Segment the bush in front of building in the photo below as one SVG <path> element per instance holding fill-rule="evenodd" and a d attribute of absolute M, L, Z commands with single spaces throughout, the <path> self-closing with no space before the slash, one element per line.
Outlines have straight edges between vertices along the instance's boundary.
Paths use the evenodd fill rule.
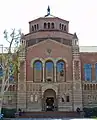
<path fill-rule="evenodd" d="M 4 114 L 4 117 L 7 118 L 14 118 L 15 117 L 16 109 L 14 109 L 2 108 L 2 112 L 1 110 L 2 114 Z"/>
<path fill-rule="evenodd" d="M 89 118 L 94 116 L 97 117 L 97 107 L 93 107 L 95 108 L 83 108 L 83 109 L 85 113 L 85 117 L 89 117 Z"/>

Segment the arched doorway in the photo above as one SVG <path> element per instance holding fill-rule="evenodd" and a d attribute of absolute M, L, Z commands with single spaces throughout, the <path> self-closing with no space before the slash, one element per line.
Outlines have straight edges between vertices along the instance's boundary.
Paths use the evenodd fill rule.
<path fill-rule="evenodd" d="M 56 92 L 52 89 L 48 89 L 46 90 L 45 91 L 43 96 L 44 110 L 47 111 L 54 111 L 56 108 Z"/>

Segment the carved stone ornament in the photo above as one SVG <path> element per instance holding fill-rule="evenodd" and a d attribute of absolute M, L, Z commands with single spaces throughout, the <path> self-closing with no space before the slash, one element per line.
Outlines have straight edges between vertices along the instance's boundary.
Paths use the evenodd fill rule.
<path fill-rule="evenodd" d="M 51 55 L 52 51 L 49 47 L 47 50 L 47 54 L 50 55 Z"/>

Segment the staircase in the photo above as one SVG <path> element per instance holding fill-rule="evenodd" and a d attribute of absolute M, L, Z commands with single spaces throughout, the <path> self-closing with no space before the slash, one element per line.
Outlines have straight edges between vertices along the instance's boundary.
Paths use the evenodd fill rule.
<path fill-rule="evenodd" d="M 20 114 L 22 115 L 18 117 L 21 118 L 79 118 L 79 116 L 77 112 L 72 112 L 74 111 L 69 112 L 65 112 L 53 111 L 55 112 L 51 111 L 45 112 L 41 111 L 43 112 L 27 112 Z"/>

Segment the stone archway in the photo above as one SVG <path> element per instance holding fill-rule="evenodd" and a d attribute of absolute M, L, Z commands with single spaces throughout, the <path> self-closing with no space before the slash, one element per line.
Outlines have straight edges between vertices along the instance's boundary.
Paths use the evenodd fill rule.
<path fill-rule="evenodd" d="M 55 109 L 57 105 L 56 92 L 52 89 L 47 89 L 44 91 L 43 100 L 43 107 L 45 111 L 48 110 L 50 111 L 55 110 Z"/>

